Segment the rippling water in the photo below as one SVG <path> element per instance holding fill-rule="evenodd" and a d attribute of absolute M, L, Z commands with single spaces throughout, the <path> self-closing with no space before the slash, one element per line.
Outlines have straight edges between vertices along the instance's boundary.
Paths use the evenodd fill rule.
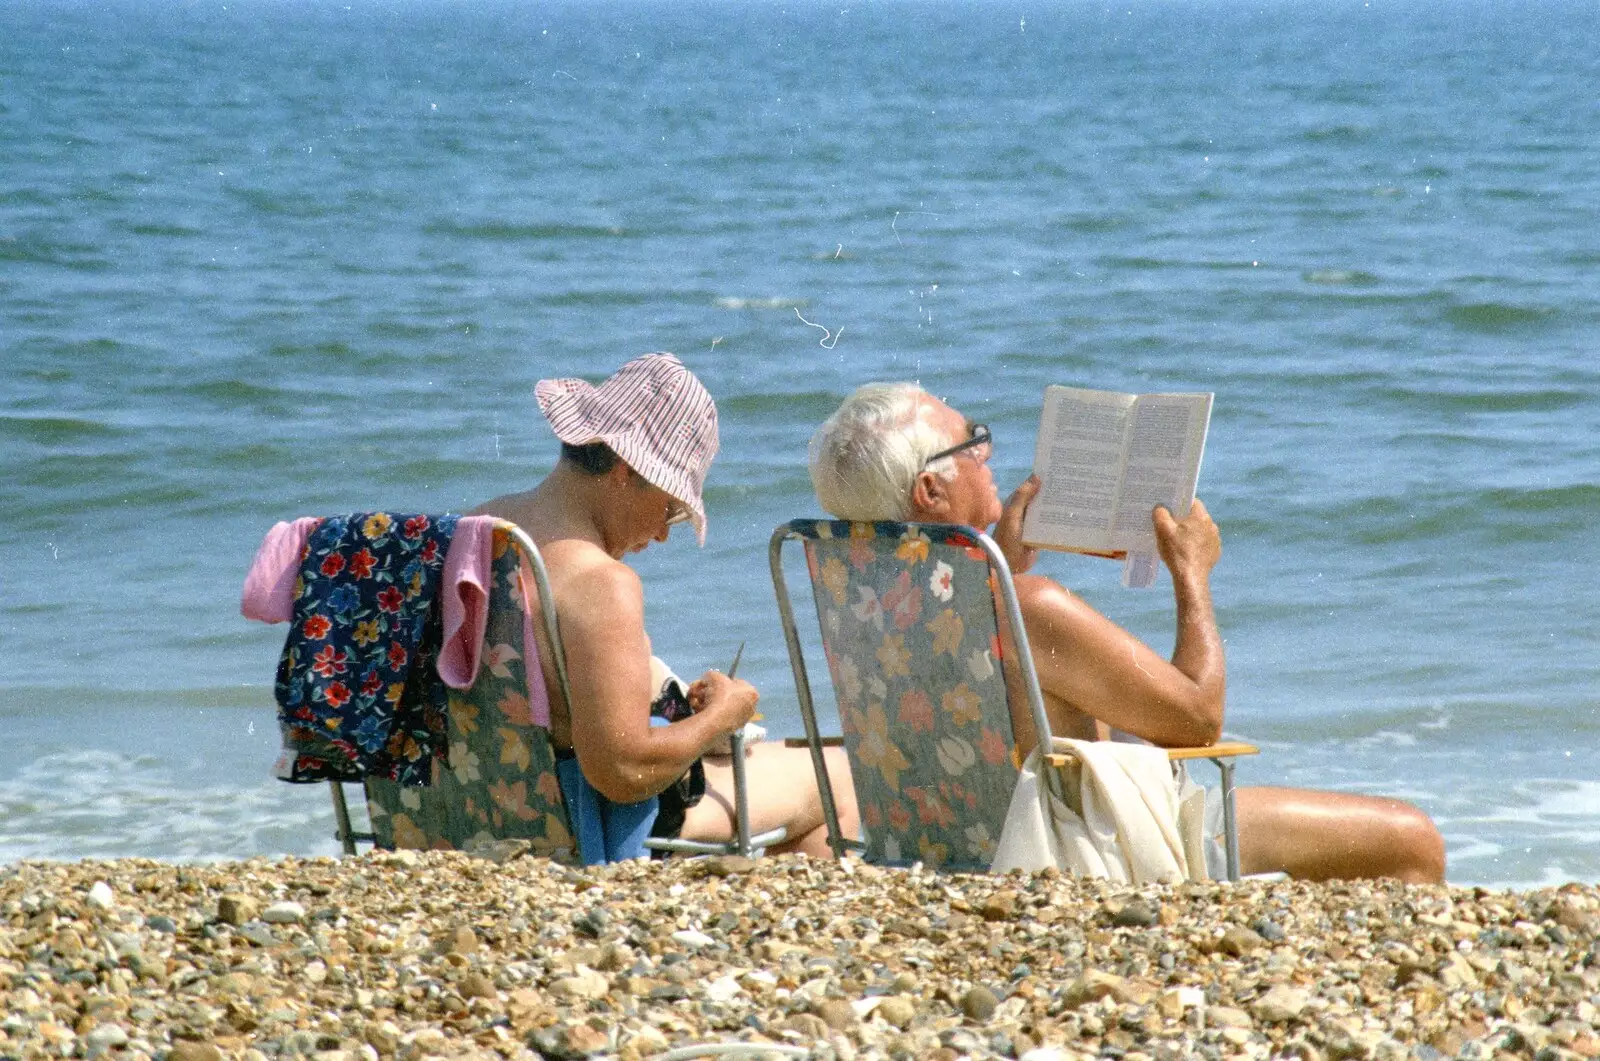
<path fill-rule="evenodd" d="M 675 350 L 719 397 L 725 447 L 712 476 L 710 544 L 675 541 L 640 558 L 656 647 L 683 671 L 724 664 L 741 639 L 773 730 L 799 731 L 764 556 L 772 526 L 813 509 L 802 457 L 809 431 L 860 381 L 914 377 L 996 429 L 1001 480 L 1023 477 L 1046 383 L 1218 393 L 1201 490 L 1226 537 L 1215 589 L 1230 654 L 1230 731 L 1264 745 L 1243 780 L 1394 793 L 1419 802 L 1442 824 L 1455 880 L 1514 885 L 1600 877 L 1595 514 L 1600 513 L 1595 219 L 1600 210 L 1600 31 L 1582 3 L 1238 7 L 1217 2 L 1052 5 L 631 3 L 524 5 L 79 4 L 41 0 L 0 9 L 0 572 L 0 858 L 129 855 L 187 858 L 333 850 L 324 795 L 268 779 L 276 739 L 269 683 L 283 632 L 237 618 L 237 588 L 261 533 L 280 517 L 371 508 L 458 509 L 537 480 L 553 454 L 530 387 L 550 374 L 600 375 L 645 349 Z M 1045 568 L 1160 647 L 1171 643 L 1170 593 L 1121 591 L 1114 564 L 1053 556 Z"/>

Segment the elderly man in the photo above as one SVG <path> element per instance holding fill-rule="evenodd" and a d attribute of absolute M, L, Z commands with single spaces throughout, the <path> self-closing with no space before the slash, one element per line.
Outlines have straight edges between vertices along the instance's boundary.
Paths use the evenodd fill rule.
<path fill-rule="evenodd" d="M 1032 476 L 1002 504 L 988 461 L 992 445 L 986 428 L 972 424 L 953 408 L 911 383 L 865 385 L 849 398 L 820 428 L 811 442 L 810 470 L 818 501 L 835 517 L 853 520 L 907 520 L 988 527 L 1010 563 L 1050 722 L 1057 736 L 1104 740 L 1112 729 L 1165 747 L 1209 745 L 1221 735 L 1225 700 L 1225 657 L 1210 595 L 1209 574 L 1222 553 L 1219 532 L 1199 499 L 1182 520 L 1160 507 L 1152 514 L 1159 550 L 1172 575 L 1177 616 L 1175 649 L 1169 661 L 1046 576 L 1028 574 L 1037 554 L 1021 544 L 1022 515 L 1040 487 Z M 1415 807 L 1393 799 L 1275 787 L 1249 787 L 1236 790 L 1242 872 L 1284 871 L 1301 880 L 1385 876 L 1413 882 L 1442 881 L 1445 859 L 1443 840 L 1429 818 Z M 1018 742 L 1025 750 L 1035 742 L 1025 711 L 1014 711 Z"/>

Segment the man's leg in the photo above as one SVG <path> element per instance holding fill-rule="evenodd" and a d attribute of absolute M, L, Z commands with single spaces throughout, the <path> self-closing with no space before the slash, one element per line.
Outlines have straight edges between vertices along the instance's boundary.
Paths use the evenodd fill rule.
<path fill-rule="evenodd" d="M 773 853 L 797 851 L 820 857 L 832 857 L 816 780 L 808 748 L 787 748 L 780 743 L 759 742 L 748 746 L 745 769 L 751 835 L 786 825 L 789 839 L 768 849 Z M 695 806 L 688 809 L 680 837 L 687 839 L 724 842 L 736 834 L 732 764 L 727 757 L 704 757 L 707 792 Z M 856 799 L 848 761 L 841 747 L 824 749 L 841 829 L 847 838 L 856 839 L 860 834 Z"/>
<path fill-rule="evenodd" d="M 1282 871 L 1297 879 L 1316 880 L 1363 877 L 1390 877 L 1413 883 L 1441 883 L 1445 870 L 1445 843 L 1431 820 L 1415 806 L 1394 799 L 1324 791 L 1267 787 L 1244 787 L 1235 790 L 1242 874 Z"/>

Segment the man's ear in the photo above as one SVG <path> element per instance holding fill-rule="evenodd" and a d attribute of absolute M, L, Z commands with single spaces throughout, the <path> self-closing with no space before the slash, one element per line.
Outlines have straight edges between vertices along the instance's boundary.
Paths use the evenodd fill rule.
<path fill-rule="evenodd" d="M 918 473 L 914 482 L 910 497 L 913 520 L 926 522 L 948 522 L 952 507 L 948 482 L 934 472 L 924 470 Z"/>

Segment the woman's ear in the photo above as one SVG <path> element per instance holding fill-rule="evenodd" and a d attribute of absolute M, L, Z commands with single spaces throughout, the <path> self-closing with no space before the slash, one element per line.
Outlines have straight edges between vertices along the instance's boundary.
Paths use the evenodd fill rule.
<path fill-rule="evenodd" d="M 913 520 L 926 522 L 947 522 L 952 509 L 948 482 L 934 472 L 924 470 L 918 473 L 914 482 L 910 497 Z"/>
<path fill-rule="evenodd" d="M 635 479 L 643 483 L 643 479 L 624 461 L 618 456 L 607 474 L 617 486 L 630 485 L 635 485 Z"/>

